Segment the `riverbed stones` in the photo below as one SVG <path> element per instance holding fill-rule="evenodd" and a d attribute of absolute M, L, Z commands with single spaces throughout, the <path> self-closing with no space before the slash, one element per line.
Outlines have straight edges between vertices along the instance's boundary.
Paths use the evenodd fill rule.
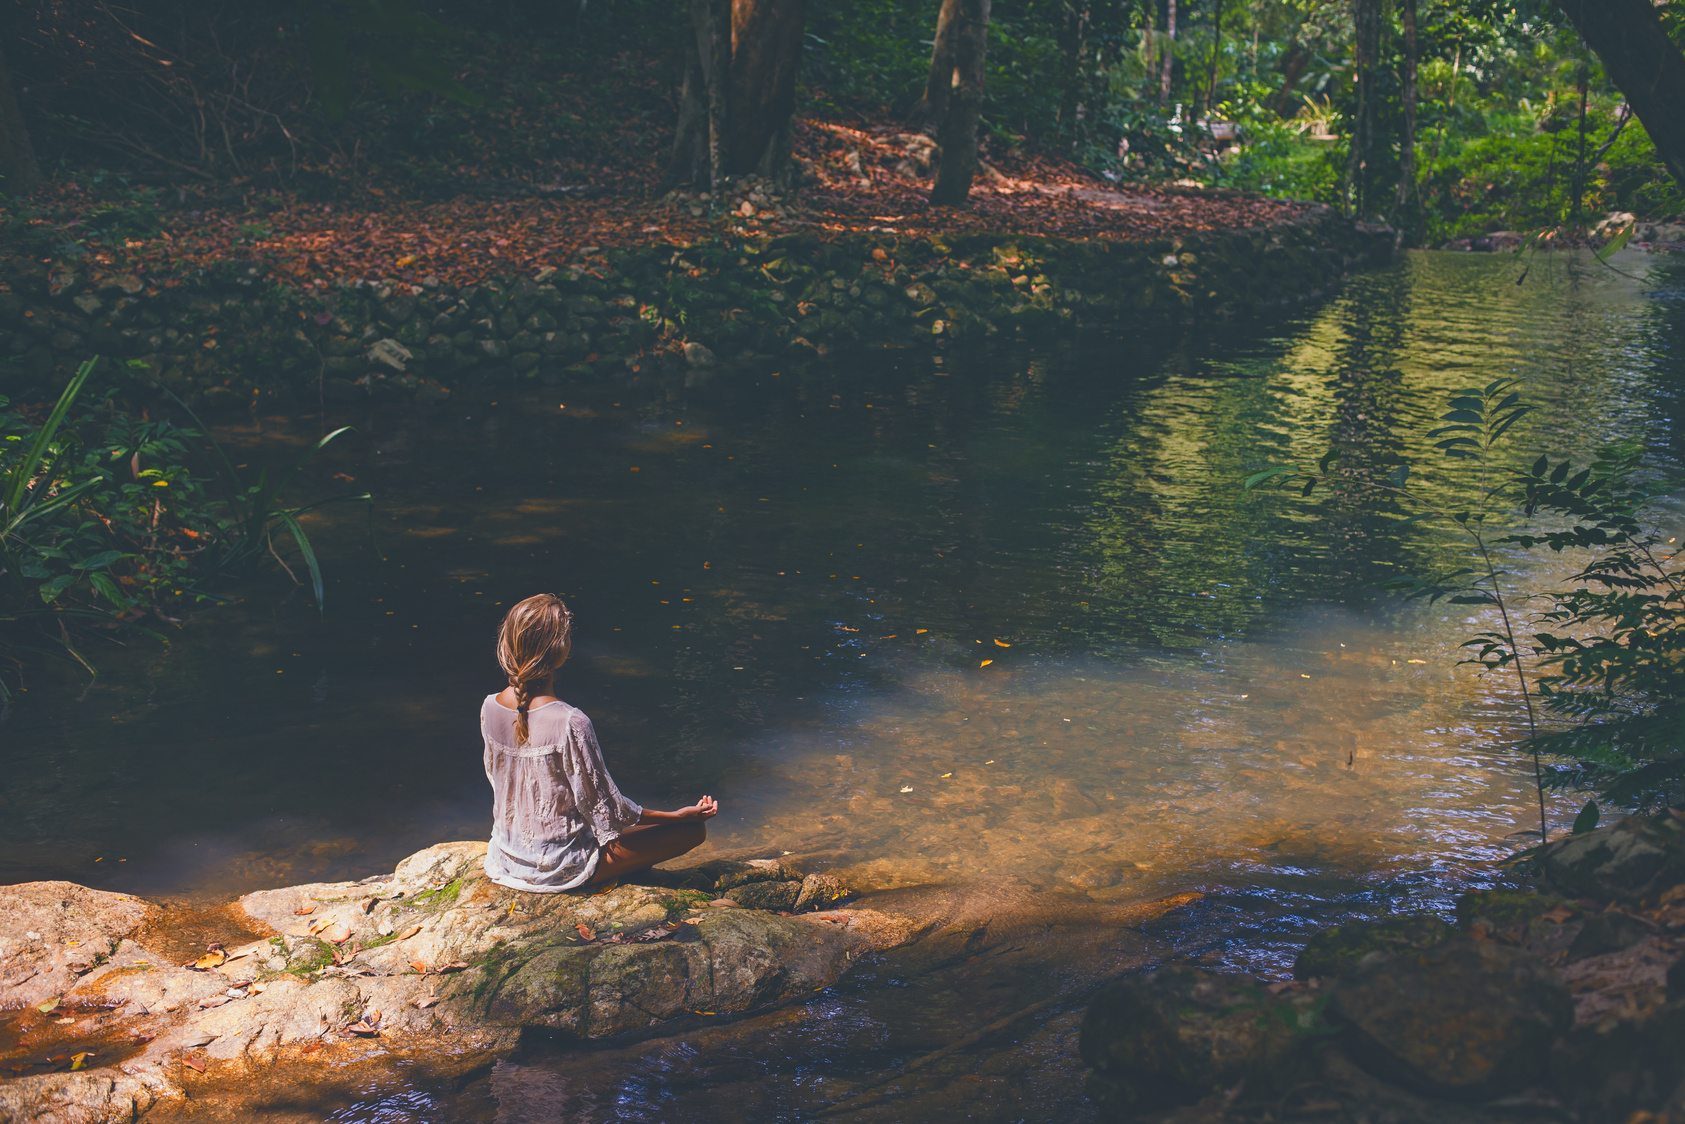
<path fill-rule="evenodd" d="M 1685 881 L 1685 810 L 1671 809 L 1654 816 L 1631 815 L 1611 826 L 1572 836 L 1545 846 L 1536 862 L 1543 880 L 1550 888 L 1570 898 L 1616 901 L 1631 905 L 1650 904 L 1666 890 Z"/>
<path fill-rule="evenodd" d="M 1457 1098 L 1489 1097 L 1514 1092 L 1542 1078 L 1551 1043 L 1573 1023 L 1574 1009 L 1567 987 L 1532 956 L 1497 943 L 1458 936 L 1429 948 L 1367 955 L 1344 974 L 1335 987 L 1331 1013 L 1348 1028 L 1348 1038 L 1360 1063 L 1378 1076 L 1424 1092 Z"/>

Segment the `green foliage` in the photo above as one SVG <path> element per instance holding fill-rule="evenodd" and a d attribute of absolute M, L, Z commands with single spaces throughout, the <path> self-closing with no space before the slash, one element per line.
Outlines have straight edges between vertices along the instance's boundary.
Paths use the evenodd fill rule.
<path fill-rule="evenodd" d="M 354 497 L 340 496 L 297 507 L 284 506 L 266 472 L 249 486 L 201 429 L 182 428 L 166 420 L 136 420 L 117 407 L 118 378 L 89 406 L 89 384 L 102 365 L 98 359 L 84 363 L 45 416 L 29 413 L 0 397 L 0 659 L 17 666 L 30 656 L 58 656 L 88 665 L 77 638 L 91 630 L 140 629 L 143 619 L 172 623 L 175 606 L 211 596 L 205 587 L 213 578 L 255 569 L 271 559 L 285 567 L 273 544 L 277 533 L 291 536 L 306 567 L 319 606 L 323 595 L 321 570 L 298 517 L 321 504 Z M 209 480 L 195 476 L 188 465 L 202 449 L 213 453 L 219 472 Z M 290 484 L 307 457 L 344 431 L 325 436 L 280 482 Z M 10 697 L 8 685 L 0 678 L 0 702 Z"/>
<path fill-rule="evenodd" d="M 1470 544 L 1472 566 L 1429 578 L 1411 576 L 1389 584 L 1409 596 L 1494 608 L 1501 624 L 1467 639 L 1464 663 L 1513 674 L 1527 708 L 1530 731 L 1522 746 L 1532 755 L 1540 791 L 1541 838 L 1545 832 L 1543 791 L 1547 785 L 1596 788 L 1610 802 L 1630 806 L 1668 805 L 1685 799 L 1685 554 L 1653 526 L 1655 502 L 1684 488 L 1685 481 L 1651 481 L 1642 473 L 1643 447 L 1630 440 L 1607 445 L 1584 467 L 1542 456 L 1523 468 L 1505 467 L 1497 453 L 1511 431 L 1530 411 L 1513 380 L 1504 379 L 1454 396 L 1430 436 L 1445 459 L 1467 463 L 1466 506 L 1433 505 L 1410 485 L 1411 467 L 1400 464 L 1376 490 L 1405 499 L 1417 509 L 1405 521 L 1434 521 Z M 1520 618 L 1521 603 L 1496 560 L 1500 546 L 1580 552 L 1587 560 L 1562 589 L 1539 594 L 1546 607 Z M 1328 480 L 1339 452 L 1327 453 L 1315 472 L 1273 465 L 1248 477 L 1244 487 L 1299 485 L 1306 496 Z M 1533 697 L 1573 725 L 1543 732 L 1534 724 Z M 1601 812 L 1592 800 L 1575 821 L 1576 832 L 1594 826 Z M 1579 762 L 1546 778 L 1541 762 L 1545 756 Z"/>

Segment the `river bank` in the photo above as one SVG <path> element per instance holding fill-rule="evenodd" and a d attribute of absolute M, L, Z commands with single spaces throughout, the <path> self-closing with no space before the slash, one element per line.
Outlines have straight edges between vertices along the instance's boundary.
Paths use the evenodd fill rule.
<path fill-rule="evenodd" d="M 1313 935 L 1294 963 L 1293 980 L 1269 980 L 1184 966 L 1166 967 L 1108 986 L 1088 1008 L 1081 1053 L 1096 1072 L 1091 1086 L 1102 1119 L 1177 1123 L 1347 1119 L 1438 1122 L 1582 1120 L 1669 1124 L 1685 1119 L 1685 812 L 1676 809 L 1555 841 L 1537 855 L 1534 884 L 1475 892 L 1458 900 L 1453 924 L 1430 914 L 1351 923 Z"/>
<path fill-rule="evenodd" d="M 553 263 L 464 284 L 426 276 L 342 278 L 299 284 L 281 261 L 258 254 L 152 268 L 113 254 L 73 261 L 12 256 L 0 262 L 0 393 L 28 399 L 52 396 L 79 363 L 95 354 L 135 364 L 144 372 L 129 393 L 142 399 L 164 387 L 196 409 L 278 411 L 374 399 L 444 400 L 457 387 L 601 378 L 660 366 L 701 368 L 744 355 L 800 360 L 871 349 L 932 347 L 1079 332 L 1113 334 L 1227 319 L 1321 296 L 1350 271 L 1385 262 L 1392 252 L 1392 232 L 1354 223 L 1317 204 L 1272 204 L 1262 223 L 1213 229 L 1164 220 L 1157 235 L 1126 229 L 1070 238 L 1015 230 L 926 232 L 869 224 L 828 231 L 762 181 L 745 180 L 723 202 L 671 197 L 656 208 L 715 215 L 679 241 L 558 250 Z"/>

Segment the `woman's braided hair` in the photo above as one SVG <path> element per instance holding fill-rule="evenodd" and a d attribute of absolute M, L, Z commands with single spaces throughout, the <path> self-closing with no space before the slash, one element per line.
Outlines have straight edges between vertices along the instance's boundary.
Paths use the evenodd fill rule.
<path fill-rule="evenodd" d="M 517 746 L 527 745 L 529 735 L 528 715 L 533 683 L 560 668 L 571 652 L 571 613 L 563 601 L 553 594 L 539 594 L 519 602 L 508 611 L 500 627 L 497 646 L 497 657 L 516 696 L 517 712 L 515 735 Z"/>

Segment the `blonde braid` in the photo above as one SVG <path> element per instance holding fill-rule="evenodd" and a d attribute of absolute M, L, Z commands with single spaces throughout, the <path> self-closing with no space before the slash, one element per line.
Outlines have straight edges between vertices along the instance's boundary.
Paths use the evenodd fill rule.
<path fill-rule="evenodd" d="M 516 698 L 515 740 L 518 747 L 526 745 L 529 738 L 529 709 L 532 696 L 532 683 L 560 668 L 571 652 L 571 613 L 561 599 L 551 594 L 540 594 L 522 601 L 511 608 L 501 624 L 496 654 Z"/>

